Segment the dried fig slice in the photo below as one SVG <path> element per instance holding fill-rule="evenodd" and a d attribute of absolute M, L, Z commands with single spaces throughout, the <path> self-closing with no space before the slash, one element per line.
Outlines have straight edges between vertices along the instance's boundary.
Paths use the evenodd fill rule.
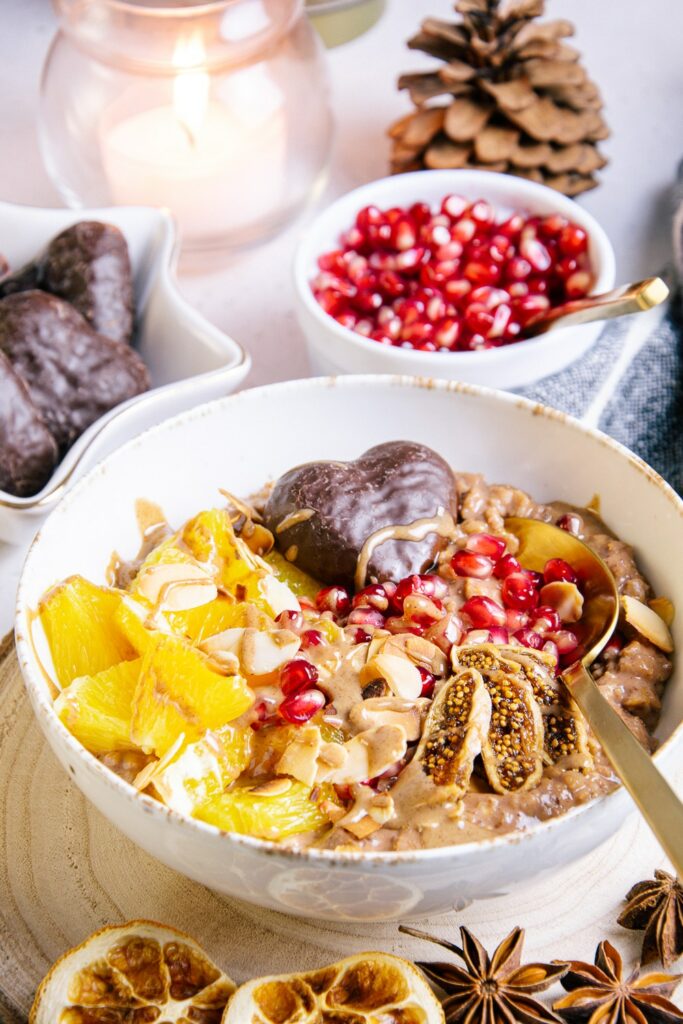
<path fill-rule="evenodd" d="M 422 737 L 412 761 L 403 771 L 391 792 L 394 799 L 401 793 L 410 793 L 410 799 L 400 801 L 411 809 L 421 803 L 439 803 L 447 800 L 458 801 L 467 791 L 475 757 L 481 752 L 489 727 L 491 716 L 491 700 L 481 674 L 474 669 L 466 669 L 450 679 L 442 686 L 433 702 L 423 728 Z"/>
<path fill-rule="evenodd" d="M 534 690 L 521 665 L 503 656 L 503 652 L 512 652 L 516 649 L 487 644 L 454 649 L 452 653 L 453 669 L 463 666 L 481 673 L 490 696 L 492 708 L 489 730 L 482 747 L 482 758 L 490 784 L 499 793 L 532 788 L 539 782 L 543 768 L 544 736 L 543 720 Z"/>
<path fill-rule="evenodd" d="M 352 956 L 314 972 L 256 978 L 239 987 L 231 1000 L 222 1024 L 301 1024 L 305 1021 L 324 1021 L 330 1024 L 371 1024 L 381 1021 L 409 1024 L 444 1024 L 445 1019 L 442 1007 L 420 971 L 410 962 L 385 953 L 372 952 Z"/>
<path fill-rule="evenodd" d="M 45 292 L 34 290 L 8 296 L 0 302 L 0 349 L 9 359 L 15 371 L 25 381 L 31 398 L 62 451 L 66 450 L 85 429 L 111 408 L 147 389 L 149 380 L 145 364 L 131 348 L 95 332 L 70 304 Z"/>
<path fill-rule="evenodd" d="M 236 986 L 210 959 L 194 939 L 171 927 L 144 920 L 135 920 L 123 925 L 102 928 L 57 960 L 39 987 L 30 1013 L 29 1024 L 152 1024 L 157 1021 L 202 1024 L 220 1024 L 227 1004 Z"/>
<path fill-rule="evenodd" d="M 116 341 L 129 343 L 133 335 L 134 305 L 132 273 L 127 243 L 121 231 L 113 225 L 95 221 L 81 221 L 68 228 L 55 237 L 41 256 L 14 274 L 9 275 L 0 281 L 0 297 L 37 288 L 66 300 L 82 315 L 95 331 Z"/>
<path fill-rule="evenodd" d="M 12 367 L 6 356 L 0 351 L 0 489 L 21 497 L 25 497 L 36 493 L 47 483 L 55 467 L 58 456 L 57 446 L 40 413 L 31 399 L 26 385 Z"/>

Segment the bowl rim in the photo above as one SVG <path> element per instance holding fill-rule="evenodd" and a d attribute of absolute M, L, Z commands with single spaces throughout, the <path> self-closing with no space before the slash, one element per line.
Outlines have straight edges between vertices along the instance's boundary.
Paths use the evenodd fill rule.
<path fill-rule="evenodd" d="M 339 210 L 352 205 L 352 200 L 358 200 L 358 208 L 373 202 L 381 205 L 384 192 L 390 193 L 393 186 L 417 184 L 426 180 L 436 183 L 444 182 L 444 193 L 457 190 L 459 181 L 481 182 L 484 199 L 487 179 L 519 193 L 520 203 L 525 199 L 552 200 L 556 210 L 579 223 L 589 234 L 599 258 L 596 279 L 590 294 L 598 294 L 615 286 L 616 258 L 611 241 L 597 219 L 574 200 L 545 185 L 515 176 L 481 169 L 454 169 L 417 171 L 375 179 L 340 196 L 311 220 L 298 242 L 292 266 L 295 295 L 305 310 L 325 332 L 334 336 L 338 342 L 353 346 L 361 356 L 373 352 L 380 359 L 403 362 L 405 367 L 395 367 L 395 372 L 411 372 L 411 362 L 424 365 L 425 360 L 434 360 L 434 373 L 438 376 L 438 367 L 443 365 L 444 371 L 455 373 L 468 367 L 493 367 L 504 358 L 508 360 L 534 357 L 561 342 L 575 327 L 560 328 L 552 332 L 511 345 L 474 352 L 423 352 L 391 346 L 384 346 L 341 325 L 318 304 L 310 286 L 311 265 L 320 253 L 313 251 L 313 237 Z M 451 189 L 446 189 L 446 182 L 451 182 Z M 420 191 L 418 186 L 414 194 L 419 196 Z"/>
<path fill-rule="evenodd" d="M 466 843 L 404 851 L 378 851 L 283 847 L 278 842 L 227 831 L 178 812 L 151 797 L 139 792 L 103 764 L 74 737 L 58 717 L 31 640 L 32 611 L 24 596 L 27 585 L 25 579 L 37 554 L 43 532 L 42 527 L 33 539 L 23 565 L 16 598 L 15 633 L 18 662 L 37 718 L 43 717 L 45 729 L 57 734 L 62 743 L 81 762 L 86 771 L 99 777 L 109 789 L 128 802 L 137 805 L 162 827 L 164 822 L 211 837 L 213 841 L 235 843 L 246 848 L 296 861 L 343 865 L 362 864 L 376 867 L 463 857 L 514 846 L 560 828 L 599 804 L 611 807 L 627 794 L 620 784 L 609 792 L 577 805 L 560 815 L 540 821 L 524 829 Z M 296 394 L 302 389 L 313 390 L 329 387 L 367 389 L 382 385 L 410 391 L 414 388 L 449 392 L 490 399 L 503 405 L 518 407 L 534 417 L 541 416 L 594 439 L 623 459 L 663 493 L 683 522 L 683 500 L 663 478 L 638 456 L 613 438 L 563 412 L 511 393 L 461 382 L 406 375 L 368 374 L 310 378 L 273 383 L 242 391 L 187 410 L 165 420 L 131 439 L 94 467 L 62 498 L 47 520 L 62 514 L 96 478 L 106 475 L 109 459 L 122 457 L 145 442 L 145 438 L 198 419 L 206 419 L 227 403 L 249 402 L 263 393 L 282 392 Z M 657 760 L 683 739 L 683 718 L 652 755 Z"/>
<path fill-rule="evenodd" d="M 161 288 L 170 307 L 174 307 L 175 315 L 191 321 L 196 332 L 204 334 L 225 357 L 225 363 L 221 367 L 152 388 L 119 404 L 103 414 L 83 432 L 57 464 L 50 478 L 40 490 L 32 495 L 21 497 L 0 489 L 0 510 L 10 510 L 17 514 L 50 508 L 67 489 L 92 445 L 114 421 L 123 417 L 129 410 L 153 403 L 162 395 L 167 396 L 214 376 L 238 372 L 249 373 L 251 357 L 242 344 L 205 318 L 182 294 L 175 279 L 175 268 L 178 252 L 178 235 L 175 222 L 168 209 L 137 205 L 74 208 L 42 207 L 0 200 L 0 217 L 4 211 L 19 211 L 36 222 L 42 219 L 68 221 L 72 224 L 89 219 L 108 221 L 138 215 L 149 222 L 146 234 L 148 242 L 153 242 L 145 294 L 142 306 L 143 312 L 154 286 Z M 65 226 L 55 229 L 56 233 L 65 230 Z"/>

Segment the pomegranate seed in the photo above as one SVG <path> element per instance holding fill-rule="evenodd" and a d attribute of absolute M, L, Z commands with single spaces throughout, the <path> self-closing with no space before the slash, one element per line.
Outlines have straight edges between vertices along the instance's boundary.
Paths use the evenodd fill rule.
<path fill-rule="evenodd" d="M 481 286 L 471 291 L 470 296 L 472 302 L 480 303 L 489 311 L 493 310 L 501 304 L 509 302 L 510 296 L 507 290 L 488 286 Z"/>
<path fill-rule="evenodd" d="M 565 581 L 578 584 L 578 577 L 572 566 L 564 560 L 560 558 L 554 558 L 547 561 L 544 568 L 543 579 L 545 583 L 550 583 L 558 581 Z"/>
<path fill-rule="evenodd" d="M 461 324 L 459 319 L 452 317 L 446 317 L 435 325 L 434 336 L 434 342 L 439 347 L 450 349 L 454 347 L 460 334 Z"/>
<path fill-rule="evenodd" d="M 433 643 L 448 656 L 452 648 L 455 644 L 459 643 L 462 635 L 462 624 L 459 616 L 455 613 L 450 613 L 429 628 L 425 635 Z"/>
<path fill-rule="evenodd" d="M 522 215 L 518 214 L 514 214 L 498 226 L 498 231 L 510 238 L 513 238 L 519 235 L 525 223 Z"/>
<path fill-rule="evenodd" d="M 524 628 L 528 625 L 529 617 L 528 613 L 526 611 L 515 609 L 506 609 L 506 623 L 509 631 L 514 632 L 520 628 Z"/>
<path fill-rule="evenodd" d="M 391 228 L 390 240 L 393 247 L 400 251 L 406 250 L 415 246 L 417 239 L 417 231 L 415 222 L 409 217 L 402 216 L 395 221 Z"/>
<path fill-rule="evenodd" d="M 482 533 L 470 534 L 466 542 L 466 549 L 477 554 L 486 556 L 496 562 L 502 557 L 506 547 L 506 542 L 501 538 L 490 534 Z"/>
<path fill-rule="evenodd" d="M 344 312 L 335 316 L 335 320 L 343 327 L 347 329 L 353 330 L 358 322 L 358 318 L 354 313 L 350 312 Z"/>
<path fill-rule="evenodd" d="M 500 277 L 500 269 L 494 261 L 482 261 L 473 261 L 466 264 L 464 270 L 464 276 L 474 284 L 481 285 L 491 285 L 496 283 Z"/>
<path fill-rule="evenodd" d="M 489 332 L 489 338 L 502 338 L 506 333 L 510 324 L 512 316 L 512 311 L 510 305 L 502 304 L 495 308 L 493 324 Z"/>
<path fill-rule="evenodd" d="M 512 554 L 506 554 L 496 562 L 494 569 L 495 578 L 502 579 L 513 573 L 517 573 L 521 572 L 521 566 L 517 559 Z"/>
<path fill-rule="evenodd" d="M 501 595 L 503 602 L 507 607 L 519 610 L 529 610 L 537 606 L 539 602 L 539 595 L 532 579 L 525 572 L 514 572 L 504 577 L 501 589 Z"/>
<path fill-rule="evenodd" d="M 387 594 L 384 588 L 381 584 L 371 584 L 360 591 L 352 598 L 352 608 L 365 607 L 375 608 L 381 612 L 386 612 L 389 606 L 389 602 Z"/>
<path fill-rule="evenodd" d="M 421 202 L 416 202 L 409 208 L 408 213 L 416 224 L 421 225 L 427 222 L 431 216 L 431 209 L 428 204 Z"/>
<path fill-rule="evenodd" d="M 565 291 L 567 298 L 577 298 L 582 297 L 588 294 L 592 286 L 593 280 L 591 274 L 585 271 L 577 271 L 568 278 L 565 283 Z"/>
<path fill-rule="evenodd" d="M 453 219 L 456 219 L 462 216 L 468 206 L 467 200 L 463 197 L 455 194 L 450 194 L 445 197 L 442 202 L 441 207 L 442 212 Z"/>
<path fill-rule="evenodd" d="M 324 645 L 326 641 L 323 635 L 319 630 L 313 629 L 307 629 L 301 635 L 301 645 L 303 649 Z"/>
<path fill-rule="evenodd" d="M 452 239 L 437 248 L 435 255 L 438 262 L 456 262 L 462 254 L 463 250 L 463 245 L 456 239 Z"/>
<path fill-rule="evenodd" d="M 381 210 L 376 205 L 368 205 L 360 210 L 356 217 L 356 225 L 361 232 L 366 232 L 370 226 L 378 226 L 384 223 L 385 219 Z"/>
<path fill-rule="evenodd" d="M 367 319 L 357 321 L 354 331 L 362 336 L 369 337 L 372 332 L 373 326 L 371 321 Z"/>
<path fill-rule="evenodd" d="M 285 696 L 291 695 L 314 686 L 318 679 L 318 672 L 315 666 L 303 659 L 297 658 L 287 663 L 280 669 L 279 676 L 280 687 Z"/>
<path fill-rule="evenodd" d="M 377 280 L 377 288 L 384 296 L 391 299 L 399 297 L 405 294 L 406 288 L 406 284 L 396 272 L 389 270 L 384 270 L 379 273 Z"/>
<path fill-rule="evenodd" d="M 343 259 L 343 250 L 335 250 L 321 255 L 317 260 L 320 270 L 330 272 L 338 276 L 345 274 L 346 268 Z"/>
<path fill-rule="evenodd" d="M 566 513 L 559 518 L 556 524 L 558 527 L 575 536 L 580 537 L 583 527 L 583 521 L 579 515 L 572 513 Z"/>
<path fill-rule="evenodd" d="M 527 260 L 521 257 L 514 257 L 509 263 L 507 267 L 506 278 L 516 281 L 522 281 L 529 277 L 532 271 L 532 266 Z"/>
<path fill-rule="evenodd" d="M 349 250 L 356 250 L 365 245 L 366 237 L 364 233 L 355 225 L 341 236 L 341 241 L 343 246 Z"/>
<path fill-rule="evenodd" d="M 360 312 L 367 313 L 372 313 L 380 309 L 383 304 L 383 299 L 380 292 L 367 289 L 361 289 L 352 300 L 353 304 Z"/>
<path fill-rule="evenodd" d="M 492 207 L 487 201 L 479 199 L 470 206 L 469 215 L 478 225 L 488 226 L 493 222 L 494 216 L 494 212 Z"/>
<path fill-rule="evenodd" d="M 544 641 L 540 634 L 529 628 L 520 628 L 513 634 L 513 638 L 519 643 L 526 647 L 536 649 L 541 649 L 543 645 Z"/>
<path fill-rule="evenodd" d="M 532 624 L 532 628 L 538 632 L 543 633 L 560 629 L 561 625 L 560 617 L 556 610 L 547 606 L 539 606 L 535 611 L 535 618 Z"/>
<path fill-rule="evenodd" d="M 559 249 L 565 255 L 572 256 L 576 256 L 586 252 L 588 245 L 588 236 L 584 229 L 575 224 L 567 224 L 562 230 L 559 237 Z"/>
<path fill-rule="evenodd" d="M 509 644 L 509 633 L 506 627 L 494 626 L 489 629 L 489 642 L 496 644 Z"/>
<path fill-rule="evenodd" d="M 560 656 L 557 645 L 551 640 L 546 640 L 543 644 L 541 649 L 546 653 L 552 656 L 555 661 L 556 665 L 558 665 L 560 661 Z"/>
<path fill-rule="evenodd" d="M 295 693 L 285 699 L 278 708 L 278 713 L 283 719 L 291 724 L 302 724 L 308 721 L 325 706 L 325 697 L 320 690 L 311 689 Z"/>
<path fill-rule="evenodd" d="M 376 609 L 368 607 L 359 607 L 352 610 L 348 618 L 348 625 L 371 626 L 377 628 L 382 628 L 384 624 L 384 617 L 380 611 Z"/>
<path fill-rule="evenodd" d="M 452 236 L 459 241 L 463 243 L 468 243 L 473 239 L 476 233 L 477 227 L 476 223 L 470 218 L 464 217 L 457 221 L 452 230 Z"/>
<path fill-rule="evenodd" d="M 330 611 L 336 616 L 341 617 L 347 615 L 351 607 L 351 603 L 349 595 L 345 588 L 334 585 L 322 589 L 316 594 L 315 601 L 315 607 L 321 611 Z"/>
<path fill-rule="evenodd" d="M 472 290 L 472 283 L 463 279 L 458 279 L 445 282 L 444 290 L 448 298 L 455 302 L 460 300 Z"/>
<path fill-rule="evenodd" d="M 602 652 L 604 657 L 608 659 L 614 658 L 622 651 L 624 644 L 624 640 L 621 634 L 615 631 Z"/>
<path fill-rule="evenodd" d="M 519 249 L 521 257 L 529 262 L 532 268 L 538 272 L 544 272 L 549 269 L 552 263 L 552 259 L 545 245 L 539 239 L 522 236 Z"/>
<path fill-rule="evenodd" d="M 522 572 L 531 580 L 533 585 L 536 589 L 540 589 L 544 583 L 544 579 L 543 574 L 534 570 L 526 569 L 522 569 Z"/>
<path fill-rule="evenodd" d="M 435 685 L 435 676 L 422 666 L 417 666 L 422 680 L 422 687 L 420 697 L 431 697 L 433 693 Z"/>
<path fill-rule="evenodd" d="M 419 267 L 424 257 L 426 249 L 415 247 L 402 251 L 396 258 L 396 269 L 406 273 Z"/>
<path fill-rule="evenodd" d="M 394 339 L 382 329 L 376 329 L 370 332 L 369 338 L 385 345 L 393 345 Z"/>
<path fill-rule="evenodd" d="M 444 224 L 433 221 L 426 226 L 421 233 L 421 240 L 433 247 L 439 247 L 448 244 L 451 240 L 451 233 L 449 227 Z"/>
<path fill-rule="evenodd" d="M 491 558 L 481 554 L 466 550 L 460 550 L 455 552 L 451 560 L 451 566 L 457 575 L 460 576 L 481 579 L 485 579 L 491 576 L 494 568 L 494 564 Z"/>
<path fill-rule="evenodd" d="M 564 657 L 570 656 L 578 650 L 579 646 L 579 642 L 576 634 L 569 630 L 558 630 L 549 633 L 547 639 L 554 642 L 560 655 Z"/>
<path fill-rule="evenodd" d="M 402 613 L 405 599 L 414 594 L 419 594 L 431 598 L 442 598 L 446 596 L 448 588 L 444 580 L 433 574 L 414 574 L 400 581 L 391 600 L 392 610 Z"/>
<path fill-rule="evenodd" d="M 557 262 L 555 266 L 555 274 L 564 281 L 577 271 L 579 265 L 577 260 L 572 257 L 564 257 Z"/>
<path fill-rule="evenodd" d="M 372 636 L 360 627 L 354 627 L 346 632 L 353 644 L 359 644 L 369 642 Z"/>
<path fill-rule="evenodd" d="M 529 294 L 529 296 L 514 300 L 513 309 L 518 320 L 525 326 L 540 318 L 547 312 L 550 307 L 550 302 L 545 296 Z"/>
<path fill-rule="evenodd" d="M 315 295 L 317 301 L 324 311 L 330 315 L 334 316 L 345 312 L 347 300 L 338 291 L 327 288 L 317 291 Z"/>
<path fill-rule="evenodd" d="M 474 628 L 489 628 L 493 626 L 505 626 L 506 622 L 505 610 L 493 600 L 485 596 L 477 595 L 466 601 L 461 609 L 461 613 L 468 617 Z"/>
<path fill-rule="evenodd" d="M 486 629 L 472 629 L 465 633 L 462 643 L 469 645 L 472 644 L 485 644 L 490 642 L 490 631 Z"/>
<path fill-rule="evenodd" d="M 302 612 L 295 610 L 285 610 L 278 614 L 274 621 L 282 628 L 287 629 L 298 634 L 303 629 L 304 623 L 304 618 Z"/>

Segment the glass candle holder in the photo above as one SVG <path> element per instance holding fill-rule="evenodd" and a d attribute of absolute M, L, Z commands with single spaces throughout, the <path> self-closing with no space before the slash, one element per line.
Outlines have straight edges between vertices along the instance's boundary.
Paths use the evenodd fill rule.
<path fill-rule="evenodd" d="M 331 144 L 332 126 L 323 49 L 303 13 L 301 0 L 212 0 L 202 3 L 172 0 L 55 0 L 61 26 L 46 59 L 41 87 L 40 140 L 46 167 L 66 203 L 72 207 L 129 204 L 164 206 L 176 216 L 184 251 L 220 249 L 248 243 L 275 232 L 311 198 L 323 184 Z"/>

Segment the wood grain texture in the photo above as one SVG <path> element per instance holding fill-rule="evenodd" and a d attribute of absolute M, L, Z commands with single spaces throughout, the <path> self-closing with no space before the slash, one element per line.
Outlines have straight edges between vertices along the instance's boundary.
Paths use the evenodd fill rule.
<path fill-rule="evenodd" d="M 23 1024 L 38 983 L 57 956 L 105 924 L 142 917 L 167 922 L 195 936 L 219 964 L 238 982 L 260 974 L 309 969 L 361 950 L 380 949 L 409 957 L 430 958 L 432 951 L 417 940 L 398 934 L 396 924 L 334 923 L 299 920 L 224 898 L 164 867 L 127 840 L 84 799 L 53 756 L 34 720 L 11 643 L 0 644 L 0 1021 L 4 1024 Z M 637 956 L 639 937 L 616 926 L 615 920 L 628 887 L 666 863 L 645 826 L 632 814 L 617 835 L 587 858 L 512 894 L 480 902 L 419 923 L 419 927 L 444 937 L 453 933 L 461 923 L 473 929 L 486 945 L 493 945 L 517 923 L 528 930 L 526 950 L 529 959 L 591 957 L 597 942 L 605 936 L 617 944 L 629 961 Z"/>

